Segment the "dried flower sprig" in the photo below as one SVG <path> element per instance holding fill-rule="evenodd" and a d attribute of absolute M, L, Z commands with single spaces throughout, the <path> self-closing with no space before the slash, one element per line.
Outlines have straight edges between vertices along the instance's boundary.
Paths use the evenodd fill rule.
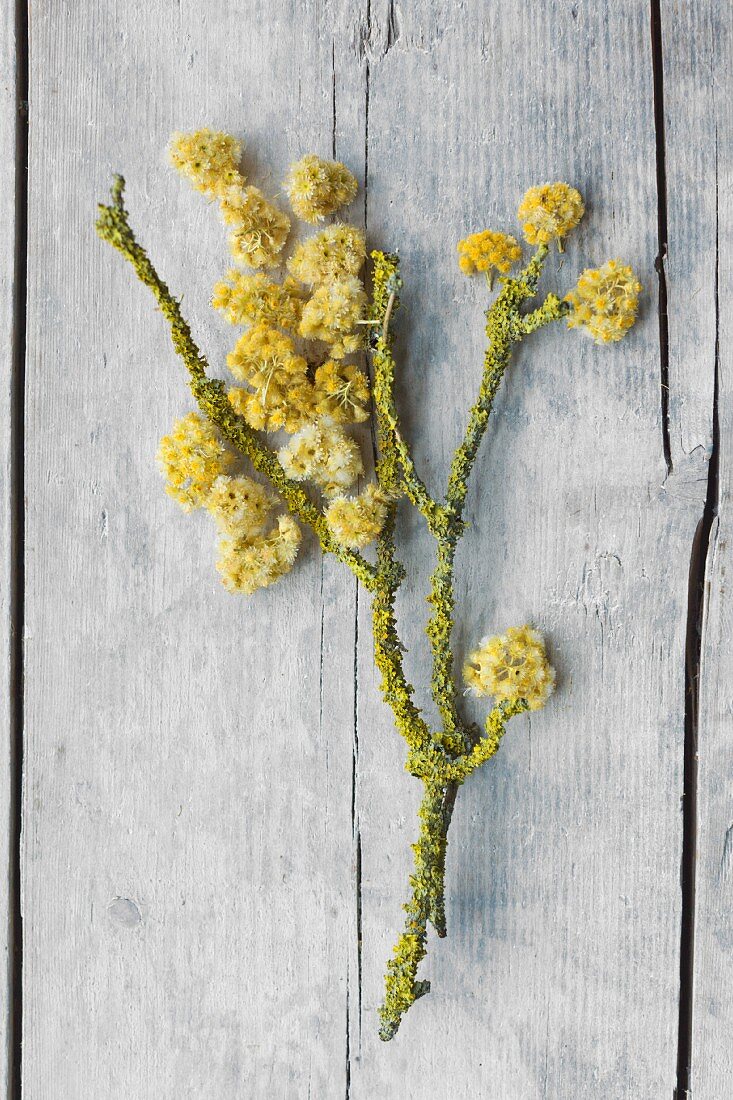
<path fill-rule="evenodd" d="M 174 346 L 189 371 L 189 386 L 200 410 L 186 415 L 162 441 L 157 456 L 170 493 L 186 511 L 202 507 L 212 515 L 221 540 L 217 567 L 228 590 L 248 594 L 273 584 L 294 566 L 303 525 L 313 530 L 323 551 L 344 562 L 371 595 L 375 662 L 381 676 L 381 692 L 407 745 L 406 769 L 424 785 L 404 929 L 387 966 L 379 1036 L 392 1039 L 409 1007 L 430 988 L 416 973 L 427 951 L 428 925 L 445 937 L 445 871 L 448 830 L 460 785 L 496 753 L 510 718 L 545 705 L 556 683 L 541 634 L 529 626 L 510 628 L 502 635 L 483 639 L 464 663 L 466 687 L 494 701 L 481 729 L 461 713 L 452 642 L 455 552 L 465 526 L 463 515 L 469 480 L 501 381 L 517 344 L 542 327 L 560 319 L 604 342 L 618 340 L 635 321 L 640 287 L 631 270 L 615 260 L 583 273 L 575 289 L 562 299 L 551 292 L 529 312 L 552 241 L 559 247 L 583 214 L 581 194 L 562 182 L 529 189 L 518 211 L 526 240 L 538 246 L 527 264 L 512 277 L 508 273 L 521 257 L 521 248 L 513 236 L 484 229 L 459 243 L 459 263 L 466 274 L 500 272 L 501 288 L 486 310 L 487 345 L 477 397 L 470 410 L 464 437 L 454 454 L 444 496 L 435 498 L 419 475 L 401 430 L 396 405 L 392 327 L 402 283 L 396 255 L 372 251 L 372 296 L 368 302 L 360 274 L 367 251 L 361 229 L 335 222 L 298 246 L 287 261 L 289 275 L 281 279 L 234 270 L 214 288 L 213 304 L 233 326 L 247 326 L 226 361 L 241 387 L 213 379 L 175 300 L 134 237 L 123 201 L 123 180 L 116 176 L 110 205 L 100 205 L 97 232 L 131 263 L 139 279 L 150 288 L 169 325 Z M 227 224 L 235 225 L 234 258 L 253 268 L 278 265 L 285 246 L 290 221 L 244 182 L 238 163 L 241 145 L 228 135 L 206 130 L 173 137 L 170 152 L 175 167 L 200 191 L 219 202 Z M 428 598 L 431 609 L 426 631 L 432 654 L 431 692 L 441 719 L 440 729 L 431 729 L 414 702 L 414 689 L 406 678 L 394 604 L 406 571 L 396 557 L 395 522 L 398 505 L 405 500 L 420 513 L 436 543 L 436 562 Z M 357 182 L 345 166 L 309 155 L 291 167 L 285 186 L 296 217 L 317 224 L 354 198 Z M 347 495 L 364 469 L 360 448 L 345 428 L 366 419 L 372 396 L 378 453 L 374 479 L 359 492 Z M 372 383 L 356 363 L 344 361 L 361 347 L 365 330 L 370 334 Z M 291 437 L 273 449 L 261 433 L 282 432 Z M 247 461 L 264 484 L 238 468 Z M 362 552 L 376 542 L 373 562 Z"/>

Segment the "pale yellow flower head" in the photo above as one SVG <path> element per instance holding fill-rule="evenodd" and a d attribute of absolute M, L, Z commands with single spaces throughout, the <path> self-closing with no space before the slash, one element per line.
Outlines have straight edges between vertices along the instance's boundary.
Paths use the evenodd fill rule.
<path fill-rule="evenodd" d="M 308 365 L 303 357 L 296 354 L 293 342 L 288 336 L 264 323 L 259 323 L 243 334 L 227 357 L 227 363 L 232 373 L 250 386 L 252 390 L 236 387 L 229 390 L 228 397 L 231 404 L 250 426 L 258 430 L 275 431 L 282 428 L 291 433 L 299 429 L 316 415 L 314 387 L 307 374 Z"/>
<path fill-rule="evenodd" d="M 234 460 L 215 428 L 197 413 L 191 412 L 176 422 L 171 433 L 161 439 L 156 457 L 159 468 L 166 480 L 166 492 L 180 504 L 184 511 L 189 512 L 204 504 L 216 479 L 230 468 Z"/>
<path fill-rule="evenodd" d="M 277 266 L 280 262 L 280 254 L 286 242 L 290 229 L 290 219 L 263 195 L 257 187 L 250 186 L 243 189 L 234 188 L 221 199 L 220 207 L 225 223 L 231 227 L 230 248 L 236 261 L 254 268 Z"/>
<path fill-rule="evenodd" d="M 325 515 L 328 526 L 337 541 L 342 545 L 351 549 L 360 549 L 377 539 L 384 525 L 390 500 L 389 496 L 375 484 L 371 483 L 357 496 L 350 499 L 338 497 L 328 506 Z"/>
<path fill-rule="evenodd" d="M 366 316 L 367 298 L 362 282 L 354 276 L 342 276 L 316 288 L 313 295 L 304 306 L 300 327 L 300 335 L 306 338 L 321 340 L 330 345 L 330 356 L 335 359 L 341 359 L 363 347 L 363 334 L 356 330 L 359 322 Z"/>
<path fill-rule="evenodd" d="M 205 501 L 205 506 L 214 519 L 218 529 L 221 533 L 230 537 L 249 538 L 262 534 L 265 529 L 271 512 L 276 502 L 276 497 L 263 485 L 246 476 L 231 477 L 224 475 L 216 478 Z"/>
<path fill-rule="evenodd" d="M 365 261 L 366 255 L 365 237 L 363 231 L 353 226 L 340 223 L 325 228 L 311 238 L 300 244 L 288 261 L 288 269 L 293 276 L 301 282 L 312 285 L 323 283 L 342 276 L 354 276 L 358 275 Z"/>
<path fill-rule="evenodd" d="M 572 307 L 567 322 L 569 328 L 583 328 L 598 344 L 619 341 L 636 321 L 638 297 L 642 289 L 630 266 L 624 265 L 618 260 L 610 260 L 598 269 L 586 269 L 581 275 L 575 288 L 565 297 Z"/>
<path fill-rule="evenodd" d="M 278 517 L 277 526 L 271 532 L 251 538 L 224 537 L 219 543 L 219 556 L 216 565 L 224 585 L 229 591 L 250 594 L 259 589 L 271 585 L 291 570 L 296 558 L 301 538 L 300 528 L 290 515 L 285 514 Z"/>
<path fill-rule="evenodd" d="M 335 423 L 356 423 L 365 421 L 369 415 L 368 407 L 370 396 L 369 379 L 356 365 L 328 360 L 315 370 L 314 393 L 318 414 L 329 418 Z"/>
<path fill-rule="evenodd" d="M 328 496 L 348 490 L 364 470 L 360 450 L 356 441 L 348 436 L 335 424 L 321 421 L 307 424 L 293 436 L 289 443 L 278 451 L 278 460 L 289 478 L 296 481 L 311 480 Z"/>
<path fill-rule="evenodd" d="M 494 270 L 506 274 L 521 257 L 521 247 L 512 235 L 487 230 L 470 235 L 458 243 L 459 265 L 464 274 L 471 275 L 477 272 L 490 274 Z"/>
<path fill-rule="evenodd" d="M 212 300 L 213 307 L 223 313 L 227 321 L 233 325 L 257 324 L 261 322 L 293 332 L 297 331 L 300 322 L 304 298 L 294 280 L 289 278 L 282 283 L 273 282 L 262 272 L 248 275 L 232 269 L 225 280 L 214 285 Z"/>
<path fill-rule="evenodd" d="M 562 248 L 562 239 L 578 224 L 584 213 L 584 205 L 580 193 L 574 188 L 565 183 L 558 182 L 531 187 L 526 193 L 518 209 L 518 217 L 526 240 L 531 244 L 548 244 L 555 239 Z"/>
<path fill-rule="evenodd" d="M 312 477 L 327 498 L 342 493 L 351 487 L 364 470 L 360 449 L 357 442 L 336 425 L 322 423 L 321 427 L 324 456 Z"/>
<path fill-rule="evenodd" d="M 497 703 L 505 702 L 509 703 L 524 700 L 532 711 L 544 706 L 555 685 L 555 673 L 547 658 L 542 634 L 528 626 L 508 628 L 505 634 L 483 639 L 477 649 L 471 653 L 464 667 L 464 678 L 468 686 L 479 696 L 493 696 Z"/>
<path fill-rule="evenodd" d="M 238 167 L 242 151 L 241 143 L 229 134 L 203 129 L 192 133 L 175 132 L 171 137 L 168 150 L 169 160 L 180 174 L 189 180 L 195 189 L 213 198 L 220 198 L 232 188 L 241 189 L 245 180 Z"/>
<path fill-rule="evenodd" d="M 283 185 L 295 214 L 302 220 L 312 224 L 317 224 L 343 206 L 351 202 L 357 193 L 357 180 L 342 162 L 324 160 L 313 154 L 308 154 L 291 166 Z"/>

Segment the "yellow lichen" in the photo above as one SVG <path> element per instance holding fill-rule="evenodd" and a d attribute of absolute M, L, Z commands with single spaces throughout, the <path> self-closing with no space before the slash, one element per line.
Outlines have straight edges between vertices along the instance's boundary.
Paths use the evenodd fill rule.
<path fill-rule="evenodd" d="M 478 648 L 471 653 L 464 667 L 464 679 L 475 694 L 482 696 L 492 696 L 499 702 L 513 703 L 519 700 L 526 701 L 528 708 L 534 711 L 544 706 L 555 685 L 555 673 L 547 659 L 542 634 L 528 626 L 508 628 L 505 634 L 483 639 Z"/>
<path fill-rule="evenodd" d="M 610 260 L 598 269 L 586 269 L 581 275 L 575 288 L 564 299 L 572 305 L 567 321 L 568 328 L 583 328 L 598 344 L 619 341 L 636 321 L 638 297 L 642 289 L 630 266 L 624 265 L 618 260 Z"/>
<path fill-rule="evenodd" d="M 388 966 L 379 1035 L 390 1040 L 413 1001 L 428 991 L 429 983 L 416 977 L 426 949 L 429 923 L 441 937 L 446 934 L 444 888 L 447 835 L 458 786 L 497 752 L 509 718 L 544 705 L 555 683 L 540 634 L 525 625 L 482 642 L 466 663 L 465 678 L 478 694 L 496 698 L 482 729 L 466 719 L 458 705 L 452 647 L 455 549 L 465 528 L 464 510 L 469 478 L 489 421 L 494 400 L 516 345 L 543 326 L 565 318 L 603 339 L 615 339 L 635 312 L 639 288 L 630 270 L 616 263 L 586 274 L 564 303 L 552 292 L 531 308 L 551 240 L 560 241 L 583 212 L 581 197 L 564 183 L 533 190 L 525 199 L 525 235 L 540 242 L 532 260 L 516 275 L 507 277 L 486 315 L 487 348 L 479 387 L 442 496 L 434 497 L 419 476 L 399 423 L 394 393 L 396 373 L 390 325 L 398 305 L 401 285 L 397 256 L 374 252 L 373 295 L 370 310 L 365 310 L 355 259 L 344 260 L 336 237 L 326 237 L 301 255 L 296 271 L 313 288 L 297 335 L 328 342 L 342 358 L 359 321 L 371 339 L 377 448 L 376 481 L 351 500 L 343 497 L 362 468 L 360 450 L 339 423 L 362 419 L 368 396 L 367 381 L 356 366 L 326 361 L 318 348 L 308 364 L 284 329 L 277 284 L 260 280 L 220 291 L 219 307 L 239 323 L 255 321 L 229 357 L 233 372 L 248 387 L 230 391 L 213 377 L 181 314 L 179 301 L 161 280 L 130 229 L 118 177 L 111 204 L 100 208 L 98 232 L 130 262 L 142 282 L 150 288 L 171 330 L 173 345 L 188 369 L 191 390 L 213 436 L 204 439 L 195 423 L 180 433 L 184 446 L 166 446 L 161 463 L 187 508 L 206 502 L 223 535 L 218 565 L 223 581 L 232 591 L 251 592 L 272 583 L 293 565 L 301 534 L 294 517 L 311 528 L 323 549 L 345 563 L 371 594 L 375 660 L 381 676 L 381 691 L 408 746 L 406 768 L 425 785 L 403 932 Z M 431 690 L 441 724 L 432 729 L 416 705 L 403 665 L 403 647 L 397 630 L 395 599 L 406 572 L 395 554 L 396 501 L 404 497 L 419 511 L 436 543 L 436 562 L 428 598 L 432 611 L 426 628 L 432 651 Z M 262 485 L 228 475 L 219 432 L 274 488 L 289 512 L 270 529 L 265 519 L 273 502 Z M 510 254 L 492 254 L 486 237 L 460 253 L 473 270 L 509 262 Z M 277 453 L 253 428 L 290 430 L 291 441 Z M 329 298 L 348 278 L 356 285 L 339 291 L 349 307 L 335 308 Z M 338 497 L 325 504 L 314 501 L 313 486 Z M 373 565 L 359 551 L 377 538 Z M 222 199 L 232 205 L 231 187 Z"/>
<path fill-rule="evenodd" d="M 312 224 L 323 221 L 326 217 L 353 200 L 357 191 L 357 180 L 342 162 L 324 160 L 313 154 L 307 154 L 299 161 L 291 165 L 283 187 L 289 198 L 294 213 L 302 220 Z"/>
<path fill-rule="evenodd" d="M 574 188 L 565 183 L 558 182 L 531 187 L 525 194 L 518 210 L 518 216 L 526 240 L 533 245 L 548 244 L 555 239 L 562 248 L 562 239 L 578 224 L 584 213 L 584 205 L 580 193 Z"/>

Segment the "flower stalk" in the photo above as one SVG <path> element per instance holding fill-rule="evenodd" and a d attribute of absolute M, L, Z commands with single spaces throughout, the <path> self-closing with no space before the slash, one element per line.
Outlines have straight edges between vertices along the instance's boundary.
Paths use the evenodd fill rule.
<path fill-rule="evenodd" d="M 287 262 L 291 275 L 281 284 L 264 275 L 233 272 L 215 288 L 213 305 L 233 324 L 252 324 L 227 358 L 231 372 L 250 388 L 229 389 L 213 378 L 174 297 L 132 232 L 124 202 L 124 180 L 116 176 L 109 205 L 100 205 L 96 231 L 130 263 L 140 281 L 149 288 L 168 324 L 174 348 L 187 368 L 189 386 L 201 415 L 191 412 L 162 443 L 158 458 L 168 478 L 168 490 L 187 511 L 203 505 L 213 516 L 222 537 L 219 567 L 228 588 L 247 593 L 271 583 L 292 568 L 300 538 L 298 523 L 312 529 L 322 549 L 347 566 L 371 595 L 374 653 L 382 695 L 407 746 L 406 769 L 424 785 L 405 922 L 387 967 L 379 1034 L 386 1041 L 395 1035 L 407 1010 L 431 988 L 417 973 L 426 954 L 429 925 L 440 938 L 446 935 L 445 877 L 449 829 L 460 785 L 497 753 L 510 718 L 545 704 L 555 682 L 541 636 L 529 627 L 510 628 L 504 635 L 483 639 L 463 668 L 464 681 L 477 693 L 495 699 L 482 729 L 461 715 L 453 649 L 455 555 L 465 529 L 464 512 L 470 478 L 501 382 L 518 343 L 547 324 L 564 319 L 604 342 L 618 339 L 633 323 L 639 286 L 630 270 L 613 261 L 582 276 L 575 291 L 562 300 L 552 292 L 533 310 L 525 306 L 536 294 L 551 240 L 559 244 L 584 213 L 580 194 L 563 183 L 529 190 L 519 210 L 526 238 L 537 249 L 517 275 L 507 274 L 522 254 L 515 237 L 487 230 L 459 242 L 459 263 L 464 273 L 484 272 L 490 289 L 494 270 L 500 273 L 501 288 L 486 312 L 486 348 L 480 382 L 463 437 L 452 458 L 443 500 L 430 494 L 401 432 L 396 402 L 392 328 L 402 284 L 397 255 L 373 250 L 372 293 L 367 317 L 363 317 L 366 295 L 357 276 L 366 256 L 363 231 L 337 222 L 300 246 Z M 260 269 L 279 265 L 291 221 L 255 187 L 247 186 L 236 162 L 242 147 L 228 135 L 202 131 L 174 135 L 170 160 L 194 187 L 219 203 L 234 258 Z M 436 558 L 427 599 L 430 610 L 425 630 L 432 654 L 431 692 L 441 723 L 434 730 L 423 717 L 405 672 L 394 602 L 406 571 L 396 555 L 395 521 L 401 499 L 418 510 L 435 542 Z M 292 167 L 285 186 L 294 213 L 311 224 L 322 221 L 355 195 L 356 182 L 345 166 L 308 155 Z M 341 361 L 362 346 L 367 332 L 370 345 L 377 454 L 374 482 L 354 499 L 343 495 L 363 469 L 357 446 L 340 427 L 367 418 L 368 380 L 357 365 Z M 246 459 L 269 486 L 227 473 L 234 459 L 225 446 Z M 300 354 L 293 337 L 328 344 L 329 359 L 310 361 Z M 281 428 L 292 436 L 289 444 L 276 452 L 262 438 L 262 432 Z M 268 533 L 268 514 L 276 499 L 288 510 Z M 310 477 L 327 501 L 321 508 L 302 484 Z M 370 562 L 360 550 L 376 537 L 375 561 Z"/>

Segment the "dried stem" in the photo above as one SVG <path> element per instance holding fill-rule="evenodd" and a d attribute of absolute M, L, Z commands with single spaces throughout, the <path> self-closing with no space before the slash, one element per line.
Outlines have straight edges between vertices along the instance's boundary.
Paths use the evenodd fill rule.
<path fill-rule="evenodd" d="M 455 550 L 464 529 L 463 514 L 467 485 L 500 383 L 510 361 L 513 346 L 526 335 L 566 314 L 568 308 L 552 294 L 533 313 L 520 314 L 522 302 L 534 295 L 548 248 L 542 245 L 525 269 L 515 278 L 503 278 L 503 288 L 486 314 L 488 343 L 479 394 L 471 410 L 464 438 L 452 460 L 445 502 L 435 501 L 418 475 L 409 448 L 401 434 L 394 396 L 395 366 L 390 325 L 399 301 L 400 280 L 397 257 L 374 251 L 374 291 L 368 324 L 372 331 L 373 387 L 379 455 L 376 467 L 377 480 L 390 499 L 386 521 L 377 543 L 375 565 L 335 541 L 322 513 L 299 484 L 287 478 L 275 453 L 230 405 L 223 382 L 208 377 L 208 365 L 194 341 L 178 304 L 133 235 L 123 201 L 124 180 L 116 176 L 110 205 L 100 205 L 97 232 L 130 262 L 140 280 L 151 290 L 170 327 L 173 344 L 189 371 L 189 386 L 202 412 L 278 491 L 293 516 L 314 530 L 323 550 L 343 561 L 371 593 L 375 658 L 381 677 L 381 691 L 408 746 L 406 768 L 424 784 L 410 898 L 405 905 L 408 919 L 387 968 L 385 998 L 380 1014 L 382 1039 L 392 1038 L 410 1004 L 429 990 L 429 982 L 417 980 L 417 969 L 426 952 L 428 922 L 441 937 L 446 935 L 444 887 L 448 830 L 460 784 L 497 752 L 508 720 L 527 708 L 524 700 L 497 705 L 488 715 L 484 733 L 461 720 L 457 707 L 452 648 Z M 397 502 L 403 494 L 420 511 L 437 543 L 437 560 L 428 599 L 433 609 L 426 629 L 433 653 L 432 693 L 443 723 L 441 731 L 431 731 L 413 700 L 414 689 L 406 679 L 394 608 L 395 596 L 404 577 L 404 568 L 396 558 L 394 537 Z"/>

